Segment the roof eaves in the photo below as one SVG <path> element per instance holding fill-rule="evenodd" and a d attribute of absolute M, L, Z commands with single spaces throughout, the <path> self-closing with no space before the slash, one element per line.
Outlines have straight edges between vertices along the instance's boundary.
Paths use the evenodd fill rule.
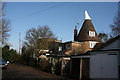
<path fill-rule="evenodd" d="M 98 43 L 94 48 L 92 51 L 100 50 L 101 49 L 105 47 L 115 41 L 120 38 L 120 35 L 116 36 L 116 37 L 111 39 L 105 43 Z"/>

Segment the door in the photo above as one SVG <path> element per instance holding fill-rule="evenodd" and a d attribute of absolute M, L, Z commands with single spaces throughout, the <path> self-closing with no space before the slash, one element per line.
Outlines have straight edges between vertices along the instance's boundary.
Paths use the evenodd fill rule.
<path fill-rule="evenodd" d="M 118 78 L 118 67 L 117 56 L 115 55 L 101 54 L 97 54 L 93 56 L 91 56 L 90 61 L 90 78 Z"/>

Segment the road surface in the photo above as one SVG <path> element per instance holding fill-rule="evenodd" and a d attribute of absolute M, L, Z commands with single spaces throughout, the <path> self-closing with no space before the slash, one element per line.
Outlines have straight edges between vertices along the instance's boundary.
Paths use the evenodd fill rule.
<path fill-rule="evenodd" d="M 44 72 L 33 68 L 29 66 L 26 66 L 14 64 L 9 64 L 7 68 L 7 69 L 2 70 L 2 80 L 73 80 L 71 79 L 65 78 L 61 76 L 56 75 Z"/>

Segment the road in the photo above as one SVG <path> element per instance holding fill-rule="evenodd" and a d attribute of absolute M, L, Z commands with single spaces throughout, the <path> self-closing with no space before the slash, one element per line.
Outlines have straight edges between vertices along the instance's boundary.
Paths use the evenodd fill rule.
<path fill-rule="evenodd" d="M 2 80 L 70 80 L 72 79 L 65 78 L 61 76 L 56 75 L 44 72 L 33 68 L 29 66 L 25 66 L 16 64 L 9 64 L 7 67 L 7 69 L 2 70 Z"/>

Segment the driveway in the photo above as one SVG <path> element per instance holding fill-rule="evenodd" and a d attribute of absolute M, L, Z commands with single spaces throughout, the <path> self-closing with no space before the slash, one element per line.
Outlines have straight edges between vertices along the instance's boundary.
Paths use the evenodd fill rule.
<path fill-rule="evenodd" d="M 33 68 L 29 66 L 26 66 L 14 64 L 9 64 L 7 68 L 7 69 L 2 70 L 2 79 L 5 80 L 19 80 L 17 79 L 22 80 L 44 80 L 42 79 L 47 80 L 73 80 L 71 79 L 65 78 L 61 76 L 56 75 L 44 72 Z"/>

